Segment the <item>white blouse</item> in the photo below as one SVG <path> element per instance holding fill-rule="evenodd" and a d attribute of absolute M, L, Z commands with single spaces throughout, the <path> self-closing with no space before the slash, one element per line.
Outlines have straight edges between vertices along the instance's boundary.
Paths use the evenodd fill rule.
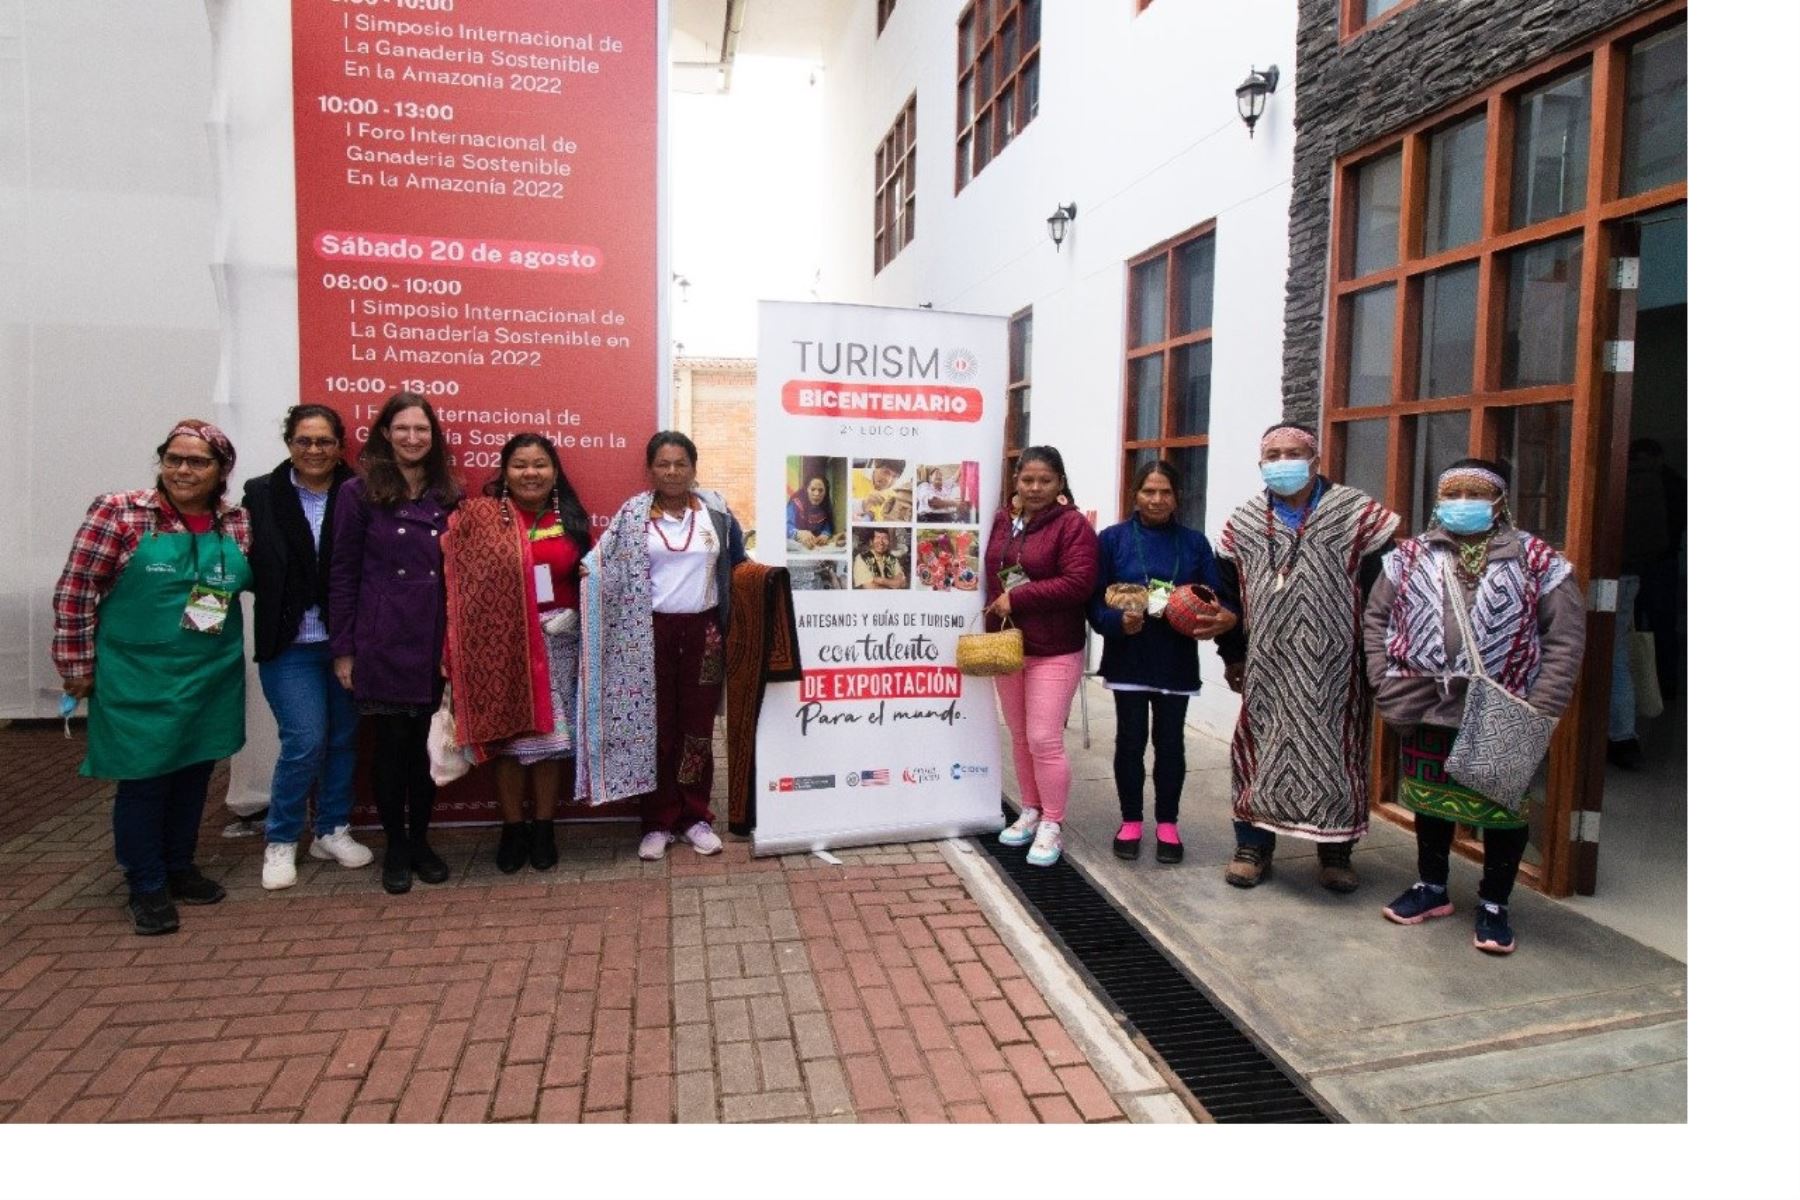
<path fill-rule="evenodd" d="M 661 613 L 695 613 L 707 611 L 717 605 L 716 561 L 721 549 L 709 514 L 704 507 L 698 507 L 681 516 L 660 515 L 652 517 L 647 535 L 651 569 L 652 610 Z"/>

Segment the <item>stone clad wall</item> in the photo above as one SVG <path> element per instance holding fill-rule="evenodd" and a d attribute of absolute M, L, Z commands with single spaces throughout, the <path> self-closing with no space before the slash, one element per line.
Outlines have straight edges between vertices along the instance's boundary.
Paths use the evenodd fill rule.
<path fill-rule="evenodd" d="M 1282 389 L 1284 418 L 1314 423 L 1319 415 L 1334 160 L 1592 35 L 1651 4 L 1648 0 L 1420 0 L 1340 46 L 1338 31 L 1339 0 L 1301 0 L 1296 63 L 1296 149 L 1290 215 L 1290 267 L 1287 287 Z"/>

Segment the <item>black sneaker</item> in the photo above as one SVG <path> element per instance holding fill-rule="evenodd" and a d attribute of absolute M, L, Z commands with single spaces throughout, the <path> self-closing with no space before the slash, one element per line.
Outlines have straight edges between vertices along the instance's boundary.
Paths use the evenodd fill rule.
<path fill-rule="evenodd" d="M 1474 945 L 1479 949 L 1490 954 L 1503 955 L 1511 954 L 1517 948 L 1509 922 L 1507 908 L 1484 900 L 1479 903 L 1476 910 Z"/>
<path fill-rule="evenodd" d="M 384 852 L 381 880 L 382 887 L 387 893 L 396 895 L 408 893 L 412 885 L 412 872 L 407 849 L 404 842 L 397 845 L 390 841 Z"/>
<path fill-rule="evenodd" d="M 218 903 L 226 897 L 226 890 L 217 882 L 205 876 L 197 868 L 191 867 L 182 870 L 169 873 L 167 879 L 167 892 L 174 900 L 184 904 L 207 905 Z"/>
<path fill-rule="evenodd" d="M 446 863 L 421 839 L 412 848 L 410 854 L 410 863 L 411 869 L 421 882 L 428 884 L 440 884 L 449 879 L 449 870 Z"/>
<path fill-rule="evenodd" d="M 1418 882 L 1382 909 L 1382 914 L 1386 919 L 1402 925 L 1416 925 L 1433 918 L 1448 916 L 1454 912 L 1454 905 L 1449 901 L 1446 889 Z"/>
<path fill-rule="evenodd" d="M 135 934 L 149 936 L 167 934 L 177 931 L 180 925 L 179 914 L 172 901 L 168 889 L 164 888 L 151 892 L 131 892 L 128 903 L 128 911 L 133 921 Z"/>

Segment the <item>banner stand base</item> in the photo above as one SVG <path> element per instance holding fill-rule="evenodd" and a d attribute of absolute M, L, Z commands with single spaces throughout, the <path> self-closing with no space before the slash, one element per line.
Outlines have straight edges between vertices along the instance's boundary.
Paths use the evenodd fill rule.
<path fill-rule="evenodd" d="M 896 830 L 890 827 L 860 832 L 853 830 L 817 835 L 792 835 L 775 838 L 763 838 L 752 835 L 752 857 L 811 853 L 818 850 L 832 850 L 877 845 L 933 841 L 995 833 L 1006 826 L 1004 814 L 996 813 L 992 818 L 927 825 L 908 830 Z"/>

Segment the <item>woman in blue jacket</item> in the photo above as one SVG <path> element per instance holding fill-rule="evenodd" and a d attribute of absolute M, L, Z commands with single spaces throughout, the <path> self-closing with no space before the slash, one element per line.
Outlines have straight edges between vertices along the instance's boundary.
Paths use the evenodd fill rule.
<path fill-rule="evenodd" d="M 1158 460 L 1141 466 L 1134 481 L 1134 514 L 1099 534 L 1099 581 L 1089 605 L 1089 621 L 1105 641 L 1099 672 L 1114 697 L 1117 721 L 1113 767 L 1123 821 L 1114 841 L 1114 853 L 1125 860 L 1138 858 L 1142 832 L 1146 745 L 1153 740 L 1157 861 L 1178 863 L 1184 853 L 1177 826 L 1180 795 L 1186 775 L 1184 728 L 1188 700 L 1200 690 L 1198 638 L 1213 638 L 1235 626 L 1237 617 L 1227 606 L 1193 638 L 1176 632 L 1161 615 L 1170 592 L 1184 585 L 1201 585 L 1218 593 L 1221 583 L 1210 544 L 1202 532 L 1184 526 L 1176 519 L 1180 498 L 1180 476 L 1169 462 Z M 1147 610 L 1117 608 L 1107 603 L 1108 588 L 1123 584 L 1144 588 Z"/>

